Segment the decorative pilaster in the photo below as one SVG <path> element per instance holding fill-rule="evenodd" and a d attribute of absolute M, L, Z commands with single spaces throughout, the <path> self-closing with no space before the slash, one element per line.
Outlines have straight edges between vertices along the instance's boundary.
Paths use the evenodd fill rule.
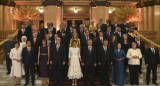
<path fill-rule="evenodd" d="M 60 23 L 61 25 L 62 19 L 62 7 L 61 7 L 63 3 L 61 2 L 63 1 L 52 0 L 48 0 L 50 1 L 44 1 L 43 0 L 42 5 L 46 6 L 44 8 L 44 18 L 45 28 L 47 23 L 48 22 L 52 22 L 58 31 L 59 27 Z"/>

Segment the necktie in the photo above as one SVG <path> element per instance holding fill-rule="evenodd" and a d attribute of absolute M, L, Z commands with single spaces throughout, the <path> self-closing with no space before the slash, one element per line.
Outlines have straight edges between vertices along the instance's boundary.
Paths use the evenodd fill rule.
<path fill-rule="evenodd" d="M 91 54 L 91 47 L 89 47 L 89 51 Z"/>
<path fill-rule="evenodd" d="M 24 29 L 22 29 L 22 34 L 24 34 Z"/>
<path fill-rule="evenodd" d="M 59 45 L 57 45 L 56 49 L 57 47 L 57 53 L 59 49 Z"/>
<path fill-rule="evenodd" d="M 107 31 L 108 35 L 108 39 L 109 39 L 110 33 L 108 32 Z"/>
<path fill-rule="evenodd" d="M 105 49 L 105 55 L 107 51 L 107 50 L 106 46 Z"/>
<path fill-rule="evenodd" d="M 101 37 L 100 39 L 103 44 L 103 38 Z"/>
<path fill-rule="evenodd" d="M 154 48 L 152 48 L 152 51 L 155 55 L 155 52 Z"/>

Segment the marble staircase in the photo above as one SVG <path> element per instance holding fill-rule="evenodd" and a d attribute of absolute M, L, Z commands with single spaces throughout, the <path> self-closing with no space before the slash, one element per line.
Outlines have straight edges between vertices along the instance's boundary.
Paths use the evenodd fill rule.
<path fill-rule="evenodd" d="M 14 86 L 14 84 L 12 83 L 14 83 L 12 78 L 8 75 L 6 75 L 7 71 L 5 63 L 6 64 L 5 60 L 4 62 L 3 60 L 3 64 L 0 64 L 0 86 Z M 144 65 L 144 61 L 143 63 L 142 70 L 142 74 L 139 74 L 139 81 L 140 85 L 138 86 L 147 86 L 145 81 L 146 73 L 146 66 Z M 42 85 L 41 78 L 40 77 L 36 77 L 35 82 L 36 85 L 34 86 L 42 86 L 41 83 Z M 160 86 L 160 68 L 158 68 L 157 71 L 157 82 L 159 85 Z M 21 85 L 18 86 L 23 86 L 25 83 L 24 75 L 21 80 Z M 156 85 L 153 85 L 151 82 L 149 86 L 154 86 Z M 129 71 L 127 68 L 127 72 L 129 76 Z M 128 84 L 129 85 L 124 85 L 127 86 L 132 86 Z M 152 79 L 152 75 L 151 73 L 151 77 Z M 31 86 L 30 84 L 29 86 Z"/>

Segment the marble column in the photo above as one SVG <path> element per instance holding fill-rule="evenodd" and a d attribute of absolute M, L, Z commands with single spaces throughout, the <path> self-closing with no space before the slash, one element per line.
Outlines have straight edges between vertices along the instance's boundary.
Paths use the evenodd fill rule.
<path fill-rule="evenodd" d="M 94 20 L 95 26 L 97 23 L 97 7 L 91 7 L 91 18 L 89 19 Z"/>
<path fill-rule="evenodd" d="M 109 15 L 108 17 L 109 13 L 108 12 L 108 7 L 104 6 L 97 6 L 97 15 L 98 13 L 97 18 L 97 24 L 99 21 L 99 19 L 103 19 L 103 23 L 105 23 L 106 19 L 108 19 Z"/>
<path fill-rule="evenodd" d="M 154 7 L 153 6 L 149 6 L 148 9 L 148 30 L 150 31 L 154 31 Z"/>
<path fill-rule="evenodd" d="M 156 31 L 160 32 L 160 5 L 154 5 L 154 31 Z"/>
<path fill-rule="evenodd" d="M 145 7 L 143 8 L 144 12 L 143 10 L 144 14 L 143 12 L 144 15 L 143 15 L 144 27 L 143 25 L 144 29 L 142 30 L 147 31 L 148 29 L 148 7 Z"/>
<path fill-rule="evenodd" d="M 158 33 L 157 38 L 157 40 L 160 40 L 160 36 L 159 38 L 160 34 L 160 5 L 154 5 L 154 31 L 156 31 Z"/>
<path fill-rule="evenodd" d="M 4 25 L 3 18 L 3 13 L 4 11 L 3 10 L 4 6 L 2 5 L 0 5 L 0 30 L 3 30 Z"/>
<path fill-rule="evenodd" d="M 4 17 L 3 15 L 4 19 L 4 22 L 3 20 L 4 24 L 4 28 L 2 29 L 7 30 L 11 30 L 13 28 L 10 28 L 10 24 L 11 26 L 10 21 L 10 8 L 8 6 L 4 6 Z"/>
<path fill-rule="evenodd" d="M 62 9 L 63 8 L 59 7 L 52 5 L 54 6 L 48 6 L 44 7 L 44 18 L 45 28 L 47 23 L 48 22 L 52 22 L 54 24 L 54 28 L 55 26 L 58 31 L 59 27 L 59 26 L 62 21 L 61 22 L 62 18 L 61 20 L 62 16 L 62 11 L 61 11 Z"/>
<path fill-rule="evenodd" d="M 98 6 L 94 7 L 91 7 L 91 17 L 90 18 L 92 21 L 93 19 L 96 25 L 99 21 L 99 19 L 103 19 L 103 23 L 105 23 L 106 19 L 110 18 L 109 17 L 109 13 L 108 12 L 109 8 L 105 6 Z"/>

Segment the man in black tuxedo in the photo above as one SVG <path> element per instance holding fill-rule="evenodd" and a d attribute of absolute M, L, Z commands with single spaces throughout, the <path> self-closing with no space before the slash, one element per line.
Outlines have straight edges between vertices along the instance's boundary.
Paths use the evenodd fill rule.
<path fill-rule="evenodd" d="M 54 86 L 58 86 L 57 85 L 59 82 L 60 86 L 62 86 L 63 80 L 62 82 L 63 76 L 62 78 L 63 74 L 62 76 L 63 72 L 62 68 L 64 64 L 65 66 L 66 61 L 66 50 L 64 45 L 62 44 L 61 43 L 61 39 L 59 38 L 56 39 L 56 44 L 51 47 L 50 52 L 50 64 L 54 65 L 53 66 L 53 72 Z"/>
<path fill-rule="evenodd" d="M 14 43 L 12 36 L 13 35 L 8 35 L 8 41 L 4 42 L 3 48 L 5 55 L 6 62 L 7 70 L 7 74 L 10 74 L 11 70 L 11 66 L 12 62 L 10 58 L 10 52 L 12 48 L 14 48 L 15 41 Z"/>
<path fill-rule="evenodd" d="M 95 30 L 96 36 L 97 37 L 99 37 L 99 32 L 102 31 L 101 25 L 98 23 L 97 26 L 97 30 Z"/>
<path fill-rule="evenodd" d="M 145 46 L 143 41 L 141 41 L 140 36 L 137 35 L 136 38 L 135 42 L 137 43 L 137 48 L 139 48 L 140 49 L 143 56 L 144 56 L 145 52 Z M 143 73 L 141 72 L 142 62 L 142 57 L 140 60 L 140 66 L 139 70 L 140 68 L 139 73 Z"/>
<path fill-rule="evenodd" d="M 84 26 L 81 24 L 78 31 L 77 31 L 79 35 L 80 40 L 84 34 Z"/>
<path fill-rule="evenodd" d="M 52 29 L 52 33 L 53 35 L 56 34 L 56 29 L 57 28 L 53 27 L 53 23 L 50 23 L 50 29 Z"/>
<path fill-rule="evenodd" d="M 35 51 L 34 47 L 31 46 L 31 41 L 27 41 L 27 47 L 23 48 L 22 53 L 22 66 L 24 66 L 25 70 L 25 77 L 26 81 L 24 86 L 27 86 L 29 83 L 29 75 L 30 77 L 29 72 L 31 74 L 32 84 L 32 86 L 34 86 L 34 78 L 35 80 L 34 73 L 34 65 L 36 64 L 35 59 Z"/>
<path fill-rule="evenodd" d="M 126 23 L 126 19 L 125 18 L 123 22 L 120 26 L 122 30 L 122 33 L 127 34 L 129 31 L 129 25 L 130 24 Z"/>
<path fill-rule="evenodd" d="M 96 50 L 92 45 L 92 40 L 89 39 L 88 42 L 88 46 L 85 47 L 82 55 L 83 56 L 82 59 L 82 66 L 85 66 L 85 80 L 86 86 L 88 82 L 88 77 L 90 73 L 91 75 L 91 82 L 92 86 L 94 85 L 94 77 L 95 79 L 94 74 L 95 68 L 97 64 L 96 55 Z"/>
<path fill-rule="evenodd" d="M 155 45 L 153 42 L 150 44 L 150 48 L 147 49 L 145 53 L 145 63 L 147 67 L 146 80 L 147 85 L 149 85 L 150 79 L 150 74 L 152 69 L 152 77 L 153 75 L 152 82 L 153 84 L 158 85 L 156 82 L 157 80 L 157 65 L 159 64 L 160 67 L 159 51 L 156 47 L 155 49 Z"/>
<path fill-rule="evenodd" d="M 111 27 L 111 31 L 114 33 L 116 31 L 117 27 L 121 26 L 117 23 L 117 20 L 114 20 L 114 23 Z"/>
<path fill-rule="evenodd" d="M 38 36 L 38 33 L 35 32 L 35 34 L 34 32 L 31 38 L 30 36 L 31 40 L 30 38 L 31 44 L 31 46 L 34 47 L 35 51 L 35 60 L 36 64 L 38 60 L 38 51 L 39 47 L 41 44 L 41 40 Z M 35 72 L 38 73 L 39 73 L 39 68 L 37 64 L 36 66 L 35 68 L 36 68 Z"/>
<path fill-rule="evenodd" d="M 100 46 L 103 46 L 103 42 L 105 39 L 103 35 L 103 32 L 101 30 L 99 33 L 99 37 L 97 37 L 96 41 L 98 49 Z"/>
<path fill-rule="evenodd" d="M 90 36 L 89 30 L 86 30 L 84 35 L 82 37 L 81 41 L 81 45 L 82 47 L 86 47 L 87 45 L 87 41 L 90 39 L 92 39 Z"/>
<path fill-rule="evenodd" d="M 110 42 L 113 34 L 111 31 L 111 27 L 108 27 L 106 32 L 104 32 L 104 36 L 108 41 L 109 42 Z"/>
<path fill-rule="evenodd" d="M 117 41 L 121 43 L 121 41 L 123 37 L 123 33 L 121 31 L 121 27 L 117 27 L 117 32 L 113 34 L 117 37 Z"/>
<path fill-rule="evenodd" d="M 25 21 L 25 28 L 27 35 L 27 39 L 30 39 L 30 37 L 32 34 L 32 29 L 30 25 L 29 24 L 29 20 Z"/>
<path fill-rule="evenodd" d="M 22 25 L 22 28 L 18 30 L 18 33 L 17 38 L 19 42 L 23 41 L 21 40 L 22 36 L 26 36 L 28 40 L 28 34 L 25 28 L 25 25 Z"/>
<path fill-rule="evenodd" d="M 99 61 L 99 65 L 101 65 L 101 82 L 103 86 L 105 86 L 105 84 L 108 86 L 112 85 L 108 82 L 110 82 L 109 78 L 110 68 L 112 64 L 113 59 L 112 50 L 111 50 L 109 46 L 108 48 L 108 42 L 109 41 L 105 40 L 104 39 L 103 46 L 99 47 L 98 51 L 99 49 L 98 53 Z"/>
<path fill-rule="evenodd" d="M 107 23 L 103 25 L 102 30 L 104 32 L 106 32 L 106 29 L 109 27 L 111 27 L 111 23 L 109 19 L 107 19 L 106 22 Z"/>

